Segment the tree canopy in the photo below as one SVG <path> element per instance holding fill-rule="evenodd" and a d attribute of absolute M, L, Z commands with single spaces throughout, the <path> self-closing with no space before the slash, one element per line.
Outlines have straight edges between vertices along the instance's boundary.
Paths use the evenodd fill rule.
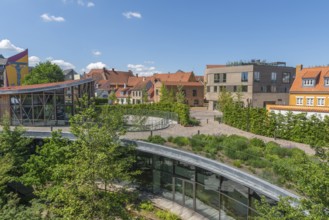
<path fill-rule="evenodd" d="M 46 62 L 37 64 L 36 67 L 34 67 L 30 73 L 26 75 L 23 81 L 23 85 L 28 85 L 46 83 L 57 82 L 64 81 L 64 74 L 60 67 L 58 65 L 54 64 L 53 64 L 49 61 Z"/>

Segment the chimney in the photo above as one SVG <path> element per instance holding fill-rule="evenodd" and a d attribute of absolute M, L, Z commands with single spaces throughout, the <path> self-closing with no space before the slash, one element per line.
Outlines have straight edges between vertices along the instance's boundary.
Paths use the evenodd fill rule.
<path fill-rule="evenodd" d="M 113 73 L 115 70 L 113 67 L 112 69 Z"/>
<path fill-rule="evenodd" d="M 298 72 L 302 70 L 303 69 L 303 65 L 301 64 L 297 65 L 296 66 L 296 72 Z"/>
<path fill-rule="evenodd" d="M 124 83 L 124 88 L 126 88 L 126 83 Z"/>
<path fill-rule="evenodd" d="M 138 77 L 138 74 L 136 74 L 136 77 Z"/>

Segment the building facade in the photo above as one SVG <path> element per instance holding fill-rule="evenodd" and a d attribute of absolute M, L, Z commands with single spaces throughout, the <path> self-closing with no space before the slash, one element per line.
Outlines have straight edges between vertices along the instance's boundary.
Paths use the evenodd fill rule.
<path fill-rule="evenodd" d="M 21 86 L 13 86 L 0 88 L 0 117 L 1 121 L 7 115 L 12 125 L 38 126 L 67 125 L 71 116 L 75 114 L 75 106 L 80 98 L 85 94 L 90 98 L 94 96 L 94 81 L 91 79 L 86 79 L 82 80 L 73 80 L 61 82 L 31 85 Z"/>
<path fill-rule="evenodd" d="M 0 56 L 0 87 L 4 87 L 11 86 L 21 85 L 22 82 L 25 76 L 26 75 L 27 75 L 29 71 L 28 62 L 28 51 L 27 49 L 15 55 L 8 58 L 4 58 L 3 56 Z"/>
<path fill-rule="evenodd" d="M 270 105 L 267 109 L 274 112 L 278 113 L 285 114 L 290 111 L 296 114 L 299 113 L 306 113 L 307 116 L 316 115 L 323 119 L 325 116 L 329 116 L 329 66 L 323 67 L 305 68 L 301 65 L 296 66 L 296 78 L 290 90 L 289 101 L 289 105 L 285 106 L 281 105 Z"/>
<path fill-rule="evenodd" d="M 208 109 L 212 110 L 216 109 L 219 93 L 224 90 L 234 93 L 241 91 L 243 96 L 242 101 L 246 104 L 250 104 L 255 107 L 264 107 L 269 104 L 288 104 L 289 100 L 289 91 L 295 76 L 295 67 L 287 67 L 284 62 L 268 63 L 257 61 L 251 61 L 251 62 L 228 65 L 207 65 L 205 72 L 206 96 L 205 94 L 206 99 L 209 103 Z"/>

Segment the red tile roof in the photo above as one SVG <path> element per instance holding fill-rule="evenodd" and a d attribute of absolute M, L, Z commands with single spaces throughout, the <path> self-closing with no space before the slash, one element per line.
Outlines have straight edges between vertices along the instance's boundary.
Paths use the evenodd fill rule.
<path fill-rule="evenodd" d="M 157 79 L 158 79 L 163 82 L 183 82 L 196 81 L 195 77 L 193 72 L 177 72 L 175 73 L 165 73 L 159 74 L 161 73 L 155 74 L 152 76 Z"/>
<path fill-rule="evenodd" d="M 324 77 L 328 77 L 329 67 L 315 67 L 313 68 L 305 68 L 300 71 L 298 71 L 297 70 L 295 79 L 291 87 L 290 92 L 291 93 L 311 93 L 309 94 L 316 93 L 329 93 L 329 86 L 325 86 L 324 83 Z M 314 87 L 307 86 L 303 86 L 303 78 L 309 78 L 307 77 L 317 78 L 316 83 Z"/>
<path fill-rule="evenodd" d="M 128 84 L 128 81 L 129 77 L 133 77 L 133 73 L 130 71 L 124 72 L 124 71 L 108 70 L 104 68 L 102 69 L 93 69 L 87 74 L 86 75 L 87 78 L 93 78 L 98 84 L 98 81 L 103 80 L 109 80 L 111 84 L 115 85 L 116 84 L 120 85 L 127 84 Z"/>
<path fill-rule="evenodd" d="M 195 87 L 202 86 L 203 88 L 203 84 L 200 82 L 163 82 L 165 85 L 170 86 L 182 86 L 186 87 L 187 86 L 191 86 Z"/>

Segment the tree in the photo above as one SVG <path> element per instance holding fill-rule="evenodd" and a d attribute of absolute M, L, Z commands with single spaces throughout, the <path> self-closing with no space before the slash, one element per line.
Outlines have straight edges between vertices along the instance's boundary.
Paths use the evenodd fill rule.
<path fill-rule="evenodd" d="M 54 64 L 53 64 L 49 61 L 46 62 L 37 64 L 36 67 L 34 67 L 30 73 L 26 75 L 23 81 L 23 85 L 30 85 L 35 84 L 48 83 L 64 81 L 64 74 L 60 67 L 58 65 Z"/>
<path fill-rule="evenodd" d="M 126 204 L 130 202 L 131 194 L 126 193 L 125 188 L 117 188 L 116 185 L 121 181 L 130 181 L 133 175 L 139 172 L 132 171 L 131 167 L 134 161 L 134 149 L 131 147 L 122 147 L 118 135 L 123 133 L 123 118 L 121 113 L 110 111 L 110 106 L 106 105 L 97 112 L 92 101 L 83 98 L 77 114 L 71 118 L 71 132 L 76 136 L 77 140 L 73 142 L 69 142 L 61 137 L 60 133 L 54 132 L 52 136 L 43 147 L 37 150 L 37 154 L 32 156 L 25 166 L 27 172 L 24 178 L 24 182 L 28 183 L 34 187 L 36 193 L 42 201 L 47 201 L 47 210 L 50 216 L 57 218 L 70 219 L 109 219 L 119 217 L 122 219 L 127 219 Z"/>
<path fill-rule="evenodd" d="M 186 99 L 185 94 L 183 90 L 183 86 L 179 85 L 177 88 L 176 97 L 176 102 L 179 103 L 184 104 Z"/>
<path fill-rule="evenodd" d="M 165 103 L 168 102 L 169 93 L 166 86 L 165 86 L 163 82 L 162 85 L 160 89 L 160 101 L 161 103 Z"/>
<path fill-rule="evenodd" d="M 142 90 L 142 103 L 147 103 L 148 101 L 148 94 L 147 89 L 145 86 Z"/>
<path fill-rule="evenodd" d="M 116 91 L 111 91 L 111 92 L 108 98 L 110 100 L 110 104 L 115 104 L 117 100 L 117 98 L 115 92 Z"/>

